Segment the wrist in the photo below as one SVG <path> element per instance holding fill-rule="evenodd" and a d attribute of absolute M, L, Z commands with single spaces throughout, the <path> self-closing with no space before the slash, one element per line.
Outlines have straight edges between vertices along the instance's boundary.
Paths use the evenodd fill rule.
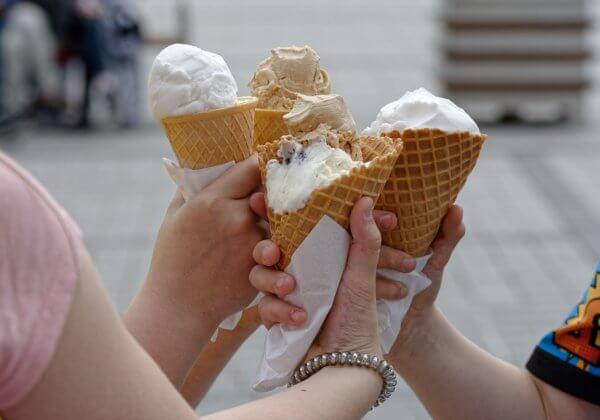
<path fill-rule="evenodd" d="M 416 352 L 422 351 L 433 329 L 435 323 L 435 319 L 439 311 L 435 305 L 433 305 L 417 312 L 409 310 L 402 324 L 400 333 L 388 355 L 387 356 L 394 365 L 397 371 L 398 367 L 410 362 Z"/>
<path fill-rule="evenodd" d="M 345 377 L 347 381 L 351 380 L 356 382 L 354 386 L 362 388 L 363 392 L 369 393 L 378 390 L 378 393 L 373 404 L 377 406 L 391 396 L 395 389 L 397 383 L 396 376 L 391 365 L 386 361 L 378 357 L 369 354 L 361 353 L 348 353 L 344 352 L 340 353 L 329 353 L 318 356 L 304 363 L 297 368 L 290 379 L 288 386 L 293 386 L 298 385 L 314 376 L 321 375 L 331 376 L 336 374 L 335 370 L 330 370 L 337 367 Z"/>
<path fill-rule="evenodd" d="M 194 305 L 183 302 L 163 287 L 150 281 L 146 281 L 126 313 L 126 322 L 130 319 L 146 324 L 155 325 L 157 331 L 169 331 L 169 336 L 186 336 L 187 340 L 192 340 L 202 345 L 207 341 L 214 332 L 221 321 L 209 310 L 205 312 L 196 308 L 205 306 L 201 304 Z"/>
<path fill-rule="evenodd" d="M 344 366 L 340 367 L 334 366 L 329 366 L 324 368 L 315 375 L 333 376 L 341 378 L 341 381 L 348 382 L 353 382 L 352 387 L 360 387 L 373 396 L 369 399 L 374 401 L 378 398 L 384 383 L 382 376 L 376 371 L 369 369 L 352 366 Z"/>

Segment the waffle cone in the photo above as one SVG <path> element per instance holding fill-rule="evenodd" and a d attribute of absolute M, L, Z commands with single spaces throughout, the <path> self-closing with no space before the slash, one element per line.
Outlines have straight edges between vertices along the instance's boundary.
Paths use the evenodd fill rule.
<path fill-rule="evenodd" d="M 369 159 L 364 159 L 369 165 L 356 168 L 324 188 L 318 189 L 313 192 L 305 207 L 295 212 L 277 214 L 268 206 L 268 216 L 273 241 L 281 248 L 281 258 L 277 268 L 284 269 L 290 263 L 292 255 L 324 215 L 328 216 L 348 230 L 350 213 L 355 203 L 363 196 L 367 196 L 377 200 L 394 166 L 396 160 L 402 149 L 402 143 L 399 139 L 366 137 L 362 137 L 361 142 L 369 151 Z M 258 147 L 259 164 L 264 184 L 266 180 L 266 165 L 269 160 L 275 158 L 281 144 L 277 141 Z"/>
<path fill-rule="evenodd" d="M 181 167 L 196 169 L 214 166 L 232 161 L 242 161 L 253 153 L 252 146 L 254 127 L 254 112 L 258 99 L 250 97 L 239 97 L 236 105 L 227 108 L 211 110 L 194 114 L 165 118 L 161 122 L 174 152 Z"/>
<path fill-rule="evenodd" d="M 421 129 L 417 130 L 406 130 L 402 133 L 394 132 L 386 135 L 392 137 L 401 137 L 405 149 L 400 155 L 377 203 L 378 209 L 394 212 L 398 218 L 398 226 L 395 230 L 383 234 L 383 243 L 417 257 L 426 255 L 440 227 L 441 222 L 450 207 L 455 201 L 467 178 L 475 166 L 486 136 L 465 132 L 451 134 L 438 130 Z"/>
<path fill-rule="evenodd" d="M 255 112 L 254 129 L 254 147 L 256 148 L 261 145 L 276 141 L 283 135 L 289 134 L 288 128 L 283 121 L 283 117 L 288 111 L 282 111 L 258 108 Z"/>

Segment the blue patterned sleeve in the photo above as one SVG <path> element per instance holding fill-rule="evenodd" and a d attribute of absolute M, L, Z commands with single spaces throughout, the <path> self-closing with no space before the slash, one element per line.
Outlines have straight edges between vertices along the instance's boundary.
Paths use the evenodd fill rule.
<path fill-rule="evenodd" d="M 569 394 L 600 406 L 600 264 L 598 264 L 594 277 L 579 302 L 570 313 L 562 326 L 544 336 L 534 351 L 527 364 L 527 369 L 535 376 L 541 380 Z"/>

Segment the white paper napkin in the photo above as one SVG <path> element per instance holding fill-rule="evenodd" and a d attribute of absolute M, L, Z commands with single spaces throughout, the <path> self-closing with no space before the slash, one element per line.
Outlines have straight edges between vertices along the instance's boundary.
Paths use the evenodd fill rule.
<path fill-rule="evenodd" d="M 296 289 L 286 299 L 289 303 L 304 308 L 309 316 L 304 325 L 298 327 L 276 324 L 267 333 L 263 358 L 260 364 L 254 389 L 258 391 L 268 391 L 287 383 L 292 372 L 302 360 L 318 333 L 331 307 L 344 270 L 351 238 L 347 231 L 328 216 L 324 216 L 306 238 L 293 255 L 290 263 L 285 271 L 296 279 Z"/>
<path fill-rule="evenodd" d="M 411 305 L 414 297 L 431 285 L 431 281 L 421 272 L 431 257 L 431 253 L 423 257 L 417 258 L 417 262 L 415 270 L 409 273 L 403 273 L 387 269 L 382 269 L 378 270 L 379 276 L 392 280 L 402 282 L 408 289 L 408 293 L 406 297 L 397 301 L 392 301 L 380 299 L 377 303 L 379 333 L 384 353 L 388 353 L 397 337 L 400 331 L 402 321 Z"/>
<path fill-rule="evenodd" d="M 236 163 L 233 161 L 212 167 L 194 170 L 186 168 L 182 168 L 176 163 L 166 158 L 163 158 L 163 163 L 169 175 L 178 186 L 182 188 L 185 201 L 188 201 L 203 190 L 207 186 L 222 175 Z M 230 330 L 235 329 L 242 316 L 242 312 L 238 312 L 225 319 L 219 326 L 219 328 Z M 248 307 L 256 306 L 263 295 L 260 293 Z M 218 328 L 211 338 L 212 342 L 216 340 L 218 333 Z"/>

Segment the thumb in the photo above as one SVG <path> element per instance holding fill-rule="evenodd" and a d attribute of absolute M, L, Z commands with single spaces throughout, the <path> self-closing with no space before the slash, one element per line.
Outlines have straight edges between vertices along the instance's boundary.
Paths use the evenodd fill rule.
<path fill-rule="evenodd" d="M 343 280 L 345 288 L 357 297 L 363 297 L 368 301 L 375 301 L 376 285 L 376 273 L 381 247 L 381 235 L 373 216 L 373 210 L 374 204 L 372 198 L 364 197 L 355 204 L 350 217 L 350 224 L 353 241 L 349 253 L 346 269 Z"/>
<path fill-rule="evenodd" d="M 433 254 L 426 266 L 424 272 L 429 278 L 434 279 L 441 276 L 453 253 L 456 247 L 465 234 L 465 227 L 463 223 L 463 211 L 461 207 L 455 205 L 450 208 L 441 225 L 438 235 L 432 244 Z"/>

